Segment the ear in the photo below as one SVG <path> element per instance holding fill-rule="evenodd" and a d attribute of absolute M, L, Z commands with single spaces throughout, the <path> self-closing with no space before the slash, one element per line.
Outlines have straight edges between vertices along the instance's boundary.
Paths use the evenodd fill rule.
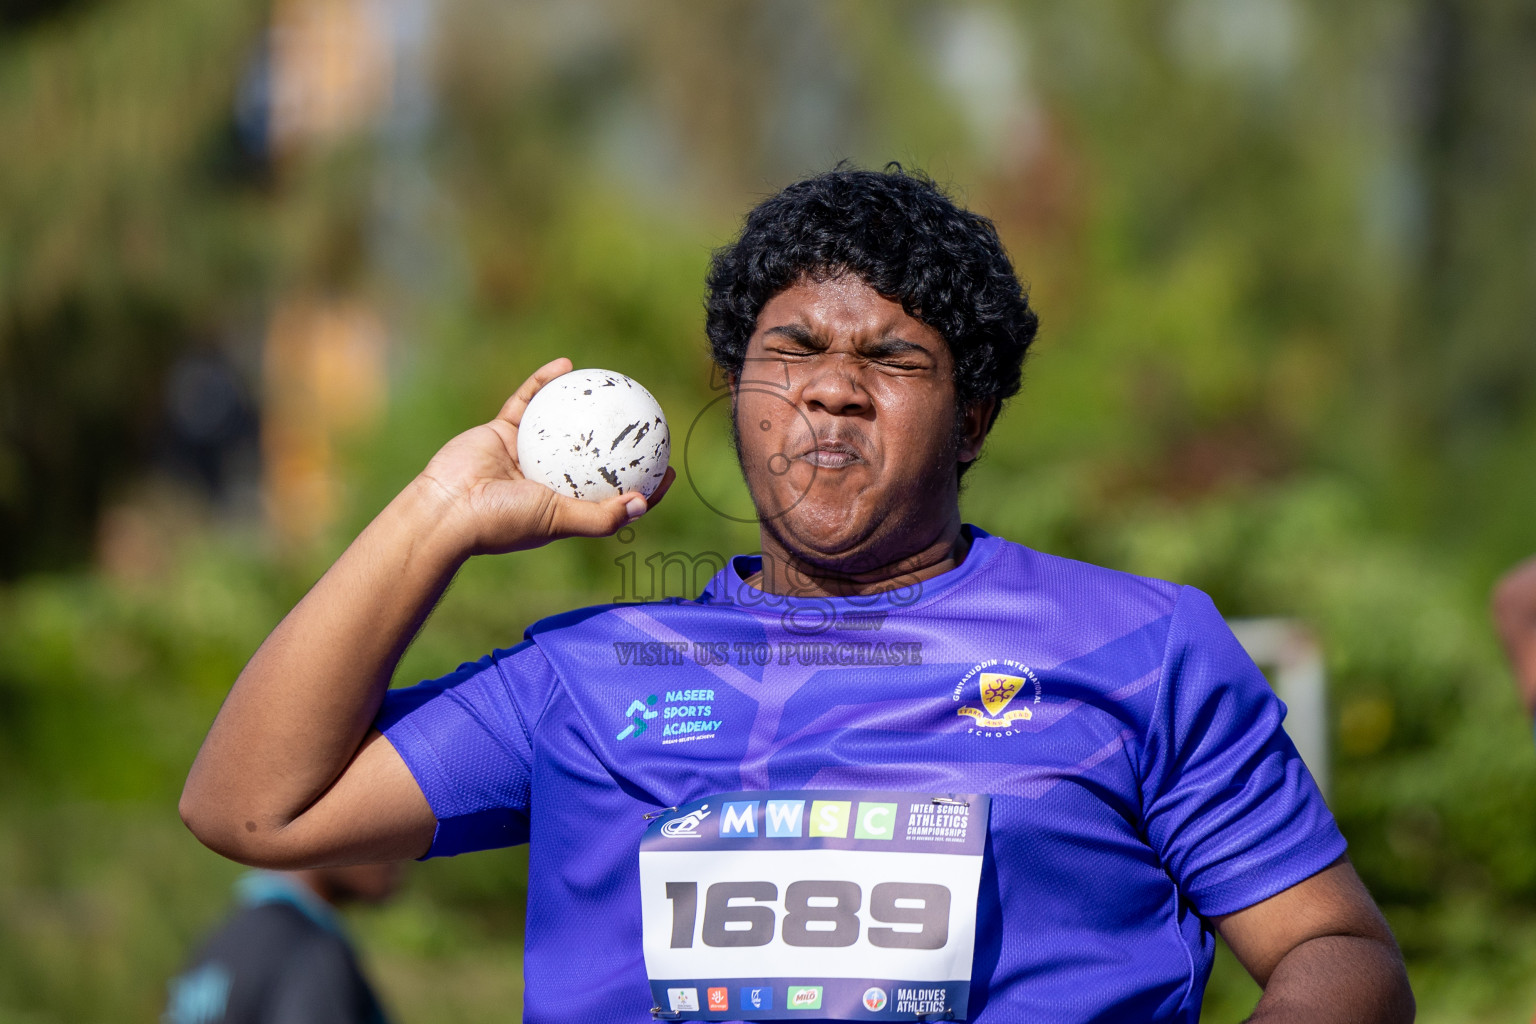
<path fill-rule="evenodd" d="M 971 462 L 978 458 L 995 417 L 998 404 L 996 397 L 989 397 L 972 404 L 964 410 L 961 418 L 962 436 L 958 460 L 963 463 Z"/>

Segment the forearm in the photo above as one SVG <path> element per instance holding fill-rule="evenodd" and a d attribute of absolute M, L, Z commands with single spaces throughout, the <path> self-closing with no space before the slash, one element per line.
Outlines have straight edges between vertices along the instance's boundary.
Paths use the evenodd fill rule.
<path fill-rule="evenodd" d="M 1264 993 L 1249 1021 L 1253 1024 L 1406 1024 L 1414 1019 L 1415 1005 L 1402 960 L 1394 944 L 1375 938 L 1345 935 L 1315 937 L 1295 947 L 1280 960 L 1266 982 Z"/>
<path fill-rule="evenodd" d="M 431 484 L 418 481 L 406 489 L 372 522 L 262 644 L 234 684 L 192 767 L 181 801 L 183 819 L 205 844 L 236 858 L 292 823 L 332 785 L 358 750 L 378 710 L 398 660 L 464 560 L 466 547 L 445 516 L 446 500 Z"/>

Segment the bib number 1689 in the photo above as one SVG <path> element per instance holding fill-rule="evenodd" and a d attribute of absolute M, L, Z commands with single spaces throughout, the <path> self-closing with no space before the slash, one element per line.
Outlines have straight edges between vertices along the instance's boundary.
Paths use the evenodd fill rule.
<path fill-rule="evenodd" d="M 772 943 L 776 929 L 785 945 L 800 947 L 843 947 L 855 944 L 860 938 L 863 894 L 859 885 L 851 881 L 811 880 L 791 882 L 784 891 L 782 925 L 772 904 L 779 899 L 778 885 L 768 881 L 717 882 L 706 889 L 702 929 L 698 929 L 698 882 L 666 882 L 666 897 L 672 904 L 671 948 L 692 948 L 696 929 L 704 945 L 714 947 L 755 947 Z M 930 950 L 943 948 L 948 940 L 951 893 L 946 886 L 935 884 L 888 882 L 875 885 L 869 895 L 868 917 L 882 925 L 902 925 L 901 929 L 871 925 L 863 933 L 870 944 L 880 948 Z"/>

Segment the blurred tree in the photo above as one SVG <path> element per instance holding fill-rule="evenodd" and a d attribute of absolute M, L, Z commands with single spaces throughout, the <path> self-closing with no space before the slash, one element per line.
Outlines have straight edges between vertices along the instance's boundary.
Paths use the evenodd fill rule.
<path fill-rule="evenodd" d="M 0 25 L 15 29 L 24 28 L 60 16 L 76 6 L 79 0 L 3 0 L 0 4 Z"/>
<path fill-rule="evenodd" d="M 1415 13 L 1415 36 L 1400 99 L 1416 165 L 1407 202 L 1415 204 L 1412 275 L 1403 306 L 1403 328 L 1394 349 L 1403 459 L 1413 466 L 1431 458 L 1447 476 L 1445 490 L 1427 491 L 1404 479 L 1398 491 L 1413 528 L 1449 536 L 1462 545 L 1486 543 L 1479 535 L 1493 525 L 1510 559 L 1530 544 L 1531 473 L 1525 473 L 1523 508 L 1489 509 L 1491 523 L 1466 514 L 1468 501 L 1498 505 L 1510 463 L 1529 466 L 1530 445 L 1536 438 L 1536 290 L 1530 286 L 1536 267 L 1536 199 L 1526 185 L 1536 173 L 1536 129 L 1529 114 L 1536 99 L 1536 13 L 1528 5 L 1490 0 L 1425 0 Z"/>
<path fill-rule="evenodd" d="M 90 553 L 97 511 L 106 495 L 144 467 L 161 414 L 166 371 L 178 350 L 225 327 L 229 305 L 249 301 L 252 275 L 262 261 L 262 242 L 245 221 L 260 202 L 213 174 L 209 156 L 232 117 L 235 81 L 229 70 L 243 65 L 255 25 L 251 3 L 209 9 L 185 3 L 124 2 L 86 9 L 69 18 L 33 21 L 0 37 L 0 136 L 12 141 L 0 169 L 0 577 L 77 562 Z"/>

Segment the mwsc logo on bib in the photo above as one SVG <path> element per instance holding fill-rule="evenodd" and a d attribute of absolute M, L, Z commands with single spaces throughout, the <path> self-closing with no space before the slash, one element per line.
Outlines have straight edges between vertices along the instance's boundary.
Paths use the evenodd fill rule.
<path fill-rule="evenodd" d="M 709 814 L 709 805 L 705 804 L 696 810 L 680 817 L 669 821 L 661 826 L 661 834 L 669 838 L 697 838 L 700 824 Z"/>

